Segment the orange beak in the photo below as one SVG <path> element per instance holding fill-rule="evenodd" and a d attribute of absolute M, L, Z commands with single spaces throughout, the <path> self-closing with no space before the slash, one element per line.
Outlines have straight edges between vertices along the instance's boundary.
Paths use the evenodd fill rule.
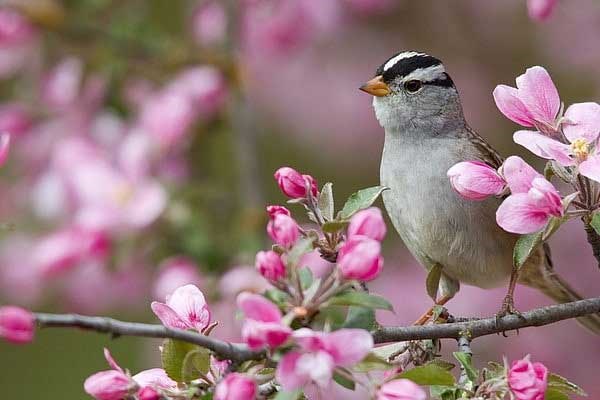
<path fill-rule="evenodd" d="M 383 81 L 383 76 L 379 75 L 374 78 L 370 80 L 360 87 L 359 89 L 374 96 L 378 97 L 382 97 L 388 95 L 391 91 L 388 85 Z"/>

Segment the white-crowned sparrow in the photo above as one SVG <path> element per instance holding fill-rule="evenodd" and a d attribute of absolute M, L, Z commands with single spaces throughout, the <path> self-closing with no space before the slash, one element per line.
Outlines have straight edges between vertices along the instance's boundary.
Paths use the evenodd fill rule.
<path fill-rule="evenodd" d="M 508 294 L 502 312 L 512 312 L 512 295 L 517 278 L 513 265 L 513 250 L 517 236 L 501 229 L 496 222 L 495 214 L 501 199 L 492 198 L 482 201 L 471 201 L 461 198 L 452 188 L 447 177 L 447 170 L 456 163 L 467 160 L 480 160 L 495 168 L 501 165 L 502 159 L 488 143 L 468 126 L 464 117 L 459 95 L 442 62 L 433 56 L 412 51 L 399 53 L 388 60 L 377 69 L 375 77 L 362 86 L 362 90 L 374 96 L 373 105 L 377 119 L 385 131 L 385 141 L 380 169 L 381 183 L 391 189 L 383 193 L 384 203 L 392 223 L 415 258 L 429 271 L 437 264 L 442 268 L 437 303 L 443 304 L 455 295 L 459 288 L 459 282 L 484 288 L 498 287 L 510 281 Z M 581 298 L 553 269 L 548 245 L 544 244 L 536 250 L 518 274 L 518 282 L 540 290 L 557 302 L 573 301 Z M 595 333 L 600 333 L 600 315 L 592 315 L 578 320 Z"/>

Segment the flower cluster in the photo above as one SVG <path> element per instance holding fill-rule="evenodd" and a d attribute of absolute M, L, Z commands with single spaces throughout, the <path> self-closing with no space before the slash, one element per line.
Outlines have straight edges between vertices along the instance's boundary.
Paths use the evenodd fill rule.
<path fill-rule="evenodd" d="M 456 191 L 469 200 L 483 200 L 491 196 L 502 196 L 509 194 L 497 210 L 497 222 L 506 231 L 521 234 L 535 233 L 546 226 L 550 220 L 561 221 L 577 216 L 589 218 L 600 202 L 597 188 L 600 184 L 600 155 L 595 155 L 600 133 L 600 105 L 592 102 L 572 104 L 562 115 L 559 94 L 549 74 L 544 68 L 537 66 L 529 69 L 516 79 L 516 88 L 500 84 L 494 91 L 494 99 L 500 111 L 513 122 L 532 130 L 519 130 L 513 134 L 514 141 L 538 156 L 549 161 L 544 176 L 517 156 L 510 156 L 498 169 L 479 161 L 465 161 L 452 166 L 448 172 L 450 182 Z M 549 180 L 552 175 L 575 188 L 575 192 L 562 196 Z"/>

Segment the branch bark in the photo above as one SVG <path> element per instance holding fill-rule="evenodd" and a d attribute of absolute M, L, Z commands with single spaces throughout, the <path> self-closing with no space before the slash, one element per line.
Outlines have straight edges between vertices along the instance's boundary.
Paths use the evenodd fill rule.
<path fill-rule="evenodd" d="M 420 326 L 398 327 L 385 327 L 373 332 L 375 343 L 397 342 L 415 340 L 441 338 L 451 338 L 458 339 L 466 334 L 472 339 L 479 337 L 528 327 L 548 325 L 559 321 L 596 313 L 600 313 L 600 297 L 534 309 L 524 313 L 520 316 L 510 315 L 498 319 L 494 318 L 488 318 L 463 322 Z M 261 351 L 253 351 L 243 344 L 231 343 L 190 331 L 167 328 L 161 325 L 127 322 L 105 317 L 87 316 L 72 314 L 62 314 L 34 313 L 38 327 L 46 328 L 59 327 L 72 327 L 104 333 L 109 333 L 115 336 L 133 336 L 174 339 L 199 345 L 212 351 L 222 358 L 238 362 L 262 359 L 266 357 L 266 353 Z"/>
<path fill-rule="evenodd" d="M 596 259 L 598 263 L 598 267 L 600 268 L 600 236 L 590 224 L 589 221 L 583 220 L 584 227 L 587 237 L 588 242 L 592 248 L 593 254 Z"/>

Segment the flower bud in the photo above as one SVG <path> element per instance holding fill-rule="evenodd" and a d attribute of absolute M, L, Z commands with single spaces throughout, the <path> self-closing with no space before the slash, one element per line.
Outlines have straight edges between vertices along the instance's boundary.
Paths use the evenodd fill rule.
<path fill-rule="evenodd" d="M 289 210 L 285 207 L 277 205 L 268 205 L 266 209 L 270 219 L 273 219 L 276 215 L 281 214 L 291 216 L 291 214 Z"/>
<path fill-rule="evenodd" d="M 251 378 L 239 373 L 230 373 L 218 384 L 215 390 L 214 400 L 252 400 L 255 398 L 257 390 L 256 383 Z"/>
<path fill-rule="evenodd" d="M 295 220 L 290 216 L 283 214 L 276 214 L 267 226 L 267 231 L 272 240 L 276 243 L 284 247 L 291 247 L 297 240 L 300 234 L 299 227 Z"/>
<path fill-rule="evenodd" d="M 303 198 L 307 197 L 307 187 L 310 187 L 313 196 L 318 195 L 317 182 L 311 175 L 303 175 L 292 168 L 288 167 L 282 167 L 277 170 L 274 175 L 280 188 L 285 195 L 291 198 Z"/>
<path fill-rule="evenodd" d="M 136 386 L 135 382 L 121 371 L 113 370 L 106 371 L 102 371 L 92 375 L 85 380 L 84 385 L 84 389 L 86 392 L 97 400 L 121 400 L 127 396 Z"/>
<path fill-rule="evenodd" d="M 160 400 L 161 396 L 160 395 L 156 390 L 149 386 L 148 386 L 139 390 L 137 395 L 139 400 Z"/>
<path fill-rule="evenodd" d="M 346 241 L 339 251 L 338 258 L 338 267 L 345 279 L 354 279 L 364 281 L 372 280 L 378 276 L 383 266 L 383 258 L 380 253 L 381 247 L 380 242 L 365 236 L 356 235 Z"/>
<path fill-rule="evenodd" d="M 426 400 L 427 396 L 424 390 L 419 386 L 413 382 L 407 379 L 396 379 L 383 384 L 377 393 L 376 400 Z"/>
<path fill-rule="evenodd" d="M 380 209 L 376 207 L 373 207 L 360 211 L 353 216 L 348 227 L 348 238 L 357 235 L 367 236 L 375 240 L 381 241 L 385 237 L 386 231 L 385 223 Z"/>
<path fill-rule="evenodd" d="M 508 372 L 508 383 L 510 388 L 516 399 L 521 400 L 543 400 L 547 388 L 548 370 L 543 364 L 538 362 L 532 363 L 527 355 L 525 358 L 514 362 Z"/>
<path fill-rule="evenodd" d="M 459 162 L 450 168 L 447 173 L 453 188 L 463 197 L 470 200 L 482 200 L 492 195 L 499 195 L 504 191 L 506 184 L 504 180 L 495 169 L 482 162 L 476 161 L 469 161 L 465 162 Z"/>
<path fill-rule="evenodd" d="M 34 332 L 34 317 L 32 313 L 22 308 L 14 306 L 5 306 L 0 308 L 0 337 L 5 339 L 10 342 L 16 344 L 22 344 L 29 343 L 33 340 Z"/>
<path fill-rule="evenodd" d="M 261 251 L 257 253 L 256 258 L 255 264 L 256 268 L 263 277 L 268 280 L 272 282 L 278 281 L 286 277 L 286 269 L 281 258 L 278 254 L 273 251 Z"/>

